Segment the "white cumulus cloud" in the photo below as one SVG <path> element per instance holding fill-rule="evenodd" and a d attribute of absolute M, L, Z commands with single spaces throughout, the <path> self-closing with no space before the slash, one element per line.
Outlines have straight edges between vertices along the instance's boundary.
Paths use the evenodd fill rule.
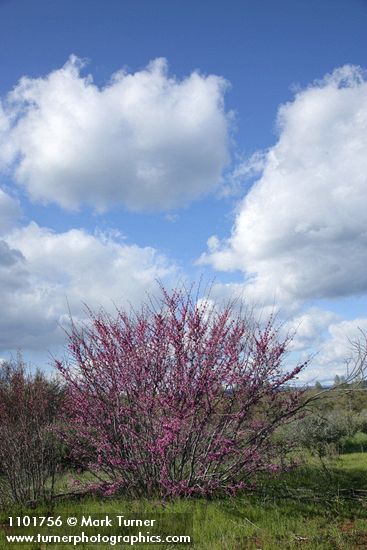
<path fill-rule="evenodd" d="M 12 227 L 20 216 L 21 214 L 21 209 L 19 203 L 15 199 L 11 197 L 0 188 L 0 234 L 4 233 Z"/>
<path fill-rule="evenodd" d="M 208 242 L 208 251 L 199 261 L 212 264 L 217 270 L 241 270 L 245 275 L 245 292 L 256 300 L 274 300 L 278 303 L 299 303 L 311 299 L 357 295 L 367 292 L 366 264 L 367 259 L 367 83 L 361 69 L 353 66 L 344 66 L 295 95 L 293 101 L 281 106 L 278 115 L 279 139 L 263 158 L 262 173 L 239 206 L 231 236 L 223 242 L 212 236 Z"/>
<path fill-rule="evenodd" d="M 84 303 L 95 310 L 102 306 L 111 311 L 118 305 L 138 304 L 145 299 L 147 292 L 155 293 L 157 279 L 168 281 L 175 272 L 175 266 L 153 248 L 128 245 L 118 238 L 101 233 L 92 235 L 81 229 L 73 229 L 60 234 L 31 222 L 28 226 L 14 230 L 0 241 L 0 300 L 2 312 L 0 318 L 0 349 L 49 349 L 65 340 L 61 327 L 68 319 L 68 304 L 72 314 L 77 320 L 85 317 Z"/>
<path fill-rule="evenodd" d="M 11 170 L 16 183 L 24 186 L 32 199 L 46 203 L 57 203 L 65 208 L 74 209 L 87 203 L 100 212 L 119 202 L 134 210 L 163 210 L 182 205 L 216 189 L 222 181 L 222 172 L 228 161 L 229 116 L 224 107 L 224 95 L 227 84 L 223 78 L 213 75 L 205 76 L 196 72 L 181 80 L 169 75 L 165 59 L 157 59 L 141 70 L 134 73 L 118 71 L 104 87 L 96 86 L 91 75 L 82 76 L 83 62 L 73 55 L 64 66 L 41 78 L 22 78 L 0 105 L 0 164 L 4 169 Z"/>
<path fill-rule="evenodd" d="M 321 309 L 313 306 L 290 319 L 283 327 L 287 333 L 294 335 L 290 345 L 290 350 L 298 352 L 309 352 L 319 349 L 325 342 L 329 336 L 330 327 L 333 326 L 340 321 L 340 316 L 333 312 Z"/>
<path fill-rule="evenodd" d="M 350 320 L 345 320 L 335 323 L 331 323 L 328 329 L 328 337 L 321 348 L 319 353 L 314 362 L 318 375 L 328 380 L 332 380 L 336 374 L 345 376 L 352 373 L 356 365 L 356 351 L 353 343 L 360 341 L 363 345 L 364 339 L 363 334 L 367 335 L 367 318 L 358 318 Z M 347 362 L 350 363 L 347 369 Z"/>

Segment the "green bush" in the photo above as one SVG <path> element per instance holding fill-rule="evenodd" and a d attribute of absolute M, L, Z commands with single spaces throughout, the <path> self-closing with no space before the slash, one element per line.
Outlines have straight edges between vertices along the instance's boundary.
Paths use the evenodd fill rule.
<path fill-rule="evenodd" d="M 343 452 L 361 451 L 361 443 L 347 443 L 354 441 L 354 435 L 361 432 L 361 424 L 358 413 L 346 410 L 339 410 L 323 411 L 315 410 L 302 418 L 290 423 L 282 432 L 278 433 L 279 444 L 285 442 L 292 443 L 294 449 L 306 449 L 320 458 L 336 455 Z M 344 449 L 352 449 L 349 451 Z"/>
<path fill-rule="evenodd" d="M 363 410 L 359 412 L 358 417 L 359 431 L 364 432 L 366 435 L 367 433 L 367 409 L 363 409 Z"/>
<path fill-rule="evenodd" d="M 366 452 L 367 452 L 367 433 L 366 433 L 360 431 L 353 435 L 354 436 L 349 436 L 341 438 L 340 445 L 342 453 Z"/>

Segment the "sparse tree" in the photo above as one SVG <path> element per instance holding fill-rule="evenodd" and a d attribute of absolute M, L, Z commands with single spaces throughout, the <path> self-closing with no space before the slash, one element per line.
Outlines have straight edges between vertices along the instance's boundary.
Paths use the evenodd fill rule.
<path fill-rule="evenodd" d="M 54 490 L 55 475 L 59 464 L 59 446 L 52 431 L 53 424 L 59 412 L 63 396 L 63 390 L 59 383 L 47 379 L 40 371 L 33 374 L 28 373 L 20 355 L 15 361 L 1 363 L 0 368 L 0 503 L 12 502 L 22 504 L 51 498 Z"/>

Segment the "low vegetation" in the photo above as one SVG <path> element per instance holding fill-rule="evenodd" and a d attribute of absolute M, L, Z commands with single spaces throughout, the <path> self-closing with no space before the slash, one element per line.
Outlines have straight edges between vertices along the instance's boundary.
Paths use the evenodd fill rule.
<path fill-rule="evenodd" d="M 328 461 L 328 472 L 324 470 L 318 461 L 310 457 L 297 470 L 282 474 L 274 478 L 258 480 L 258 487 L 254 492 L 218 499 L 175 499 L 164 504 L 155 500 L 87 497 L 81 501 L 67 499 L 33 509 L 19 508 L 13 509 L 13 515 L 29 513 L 33 515 L 56 514 L 68 515 L 89 514 L 97 518 L 99 513 L 113 515 L 119 513 L 149 517 L 157 517 L 161 514 L 166 514 L 172 522 L 172 514 L 177 514 L 176 532 L 186 533 L 180 524 L 180 514 L 189 514 L 192 518 L 193 527 L 192 532 L 196 548 L 206 550 L 232 550 L 255 549 L 270 550 L 306 548 L 321 550 L 353 550 L 367 547 L 367 502 L 365 496 L 367 492 L 367 453 L 346 454 Z M 0 529 L 0 550 L 9 550 L 4 540 L 4 534 L 12 532 L 7 525 L 8 513 L 4 512 L 0 518 L 2 524 L 3 536 Z M 41 550 L 39 546 L 22 545 L 23 550 Z M 78 548 L 85 550 L 96 547 L 81 544 Z M 56 550 L 66 547 L 59 545 L 49 545 Z M 146 548 L 150 546 L 135 545 L 134 548 Z"/>

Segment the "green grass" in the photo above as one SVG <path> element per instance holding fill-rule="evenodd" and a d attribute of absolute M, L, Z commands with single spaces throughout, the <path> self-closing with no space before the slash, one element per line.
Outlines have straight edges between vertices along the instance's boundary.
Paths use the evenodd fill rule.
<path fill-rule="evenodd" d="M 65 516 L 69 514 L 112 515 L 121 514 L 132 517 L 155 517 L 162 513 L 171 518 L 173 523 L 177 522 L 176 531 L 185 534 L 180 525 L 180 517 L 170 514 L 191 514 L 193 519 L 193 536 L 196 549 L 225 550 L 261 549 L 265 550 L 310 549 L 367 549 L 367 452 L 343 455 L 329 464 L 326 471 L 315 459 L 309 459 L 305 465 L 292 472 L 271 480 L 264 478 L 259 480 L 257 493 L 216 500 L 198 499 L 194 500 L 180 499 L 164 504 L 150 500 L 131 501 L 119 499 L 104 500 L 88 498 L 80 502 L 66 501 L 56 503 L 53 510 L 38 509 L 29 511 L 32 516 L 48 512 Z M 18 548 L 37 550 L 66 548 L 59 545 L 28 546 L 20 543 Z M 135 545 L 134 548 L 173 548 L 179 546 Z M 0 550 L 9 550 L 10 546 L 1 540 Z M 78 545 L 79 549 L 96 548 L 100 546 Z M 26 512 L 20 509 L 11 511 L 14 516 Z M 8 513 L 4 512 L 2 522 L 6 521 Z"/>

